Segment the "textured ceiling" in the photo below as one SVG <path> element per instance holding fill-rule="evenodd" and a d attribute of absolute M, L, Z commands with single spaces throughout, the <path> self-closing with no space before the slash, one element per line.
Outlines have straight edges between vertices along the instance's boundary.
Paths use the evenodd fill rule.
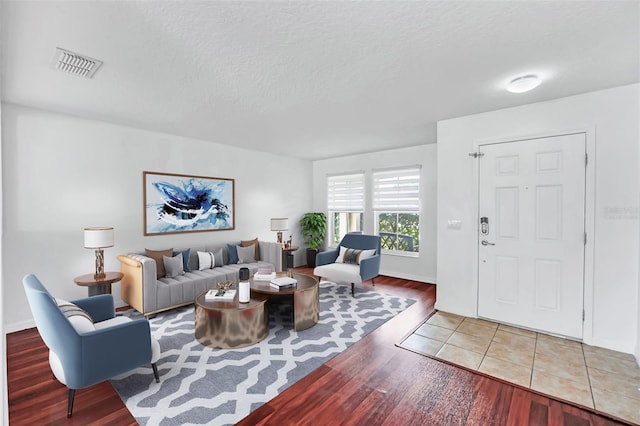
<path fill-rule="evenodd" d="M 438 120 L 566 96 L 640 81 L 640 1 L 537 1 L 319 2 L 303 1 L 257 2 L 172 1 L 166 2 L 4 1 L 0 5 L 2 40 L 2 97 L 4 101 L 219 143 L 308 159 L 317 159 L 435 142 Z M 105 61 L 93 79 L 84 79 L 52 70 L 49 65 L 57 46 Z M 524 94 L 511 94 L 502 89 L 511 78 L 533 71 L 546 80 L 537 90 Z"/>

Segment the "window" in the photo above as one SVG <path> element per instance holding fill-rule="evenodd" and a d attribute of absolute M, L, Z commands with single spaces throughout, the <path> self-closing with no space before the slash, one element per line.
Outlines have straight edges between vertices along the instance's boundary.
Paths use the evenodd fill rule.
<path fill-rule="evenodd" d="M 361 232 L 363 228 L 364 196 L 364 173 L 356 173 L 347 175 L 329 176 L 327 180 L 327 187 L 328 199 L 327 204 L 329 227 L 328 226 L 329 238 L 329 244 L 333 246 L 337 245 L 345 234 L 349 232 Z"/>
<path fill-rule="evenodd" d="M 400 254 L 415 255 L 419 252 L 419 226 L 420 204 L 420 167 L 416 167 L 388 170 L 374 171 L 373 176 L 374 185 L 373 192 L 373 207 L 377 232 L 380 236 L 383 252 Z"/>

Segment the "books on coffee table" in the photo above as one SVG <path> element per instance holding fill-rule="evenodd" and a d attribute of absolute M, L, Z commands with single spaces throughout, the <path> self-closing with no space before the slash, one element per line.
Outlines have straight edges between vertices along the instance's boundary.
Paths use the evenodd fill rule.
<path fill-rule="evenodd" d="M 271 280 L 276 278 L 276 274 L 275 272 L 265 273 L 257 273 L 259 272 L 255 273 L 253 277 L 254 281 L 265 281 L 270 282 Z"/>
<path fill-rule="evenodd" d="M 261 266 L 263 267 L 259 267 L 253 277 L 254 281 L 266 281 L 268 282 L 275 278 L 276 278 L 276 274 L 273 268 L 274 267 L 265 266 Z"/>
<path fill-rule="evenodd" d="M 205 295 L 205 301 L 209 302 L 216 301 L 233 301 L 236 294 L 236 290 L 232 289 L 225 290 L 211 289 Z"/>
<path fill-rule="evenodd" d="M 272 288 L 281 289 L 295 287 L 297 284 L 297 280 L 293 278 L 287 277 L 281 277 L 279 278 L 275 278 L 270 281 L 270 285 Z"/>

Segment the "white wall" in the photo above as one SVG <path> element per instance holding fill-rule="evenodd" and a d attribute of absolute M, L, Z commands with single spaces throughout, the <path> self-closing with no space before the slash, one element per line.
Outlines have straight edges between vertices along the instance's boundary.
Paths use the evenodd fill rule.
<path fill-rule="evenodd" d="M 2 401 L 2 407 L 0 410 L 0 417 L 3 421 L 3 424 L 8 424 L 8 398 L 6 396 L 8 392 L 7 383 L 6 331 L 4 323 L 0 327 L 0 331 L 3 335 L 0 339 L 0 356 L 2 356 L 2 360 L 0 363 L 0 401 Z M 2 282 L 1 278 L 3 269 L 1 260 L 0 262 L 0 319 L 3 318 L 3 301 Z M 2 153 L 3 149 L 0 149 L 0 189 L 3 185 L 3 180 Z M 2 227 L 0 226 L 0 259 L 2 259 L 3 235 Z M 3 201 L 0 196 L 0 225 L 3 223 Z M 0 146 L 3 146 L 2 129 L 2 122 L 0 119 Z M 2 106 L 0 103 L 0 118 L 2 115 Z"/>
<path fill-rule="evenodd" d="M 364 171 L 367 188 L 365 202 L 364 231 L 368 233 L 374 233 L 373 215 L 371 211 L 372 177 L 372 170 L 383 168 L 408 166 L 417 164 L 422 166 L 420 232 L 420 250 L 419 257 L 415 258 L 392 255 L 383 255 L 381 261 L 381 274 L 431 283 L 435 283 L 436 267 L 436 144 L 413 147 L 316 161 L 313 162 L 313 180 L 314 184 L 313 197 L 314 211 L 321 211 L 326 212 L 327 194 L 327 175 L 332 175 L 360 171 Z"/>
<path fill-rule="evenodd" d="M 270 229 L 270 217 L 289 217 L 295 244 L 302 244 L 297 224 L 299 219 L 311 206 L 312 171 L 311 162 L 240 149 L 215 143 L 142 130 L 7 104 L 3 104 L 2 113 L 4 232 L 3 245 L 12 249 L 2 252 L 2 281 L 5 333 L 34 325 L 20 279 L 27 273 L 36 273 L 55 296 L 67 299 L 86 297 L 86 288 L 76 286 L 72 278 L 94 271 L 94 252 L 83 248 L 83 228 L 87 226 L 115 226 L 115 247 L 105 249 L 105 270 L 120 270 L 116 255 L 147 248 L 156 249 L 186 247 L 256 238 L 275 241 L 276 235 Z M 161 236 L 143 236 L 142 174 L 143 170 L 231 178 L 235 179 L 235 230 Z M 119 304 L 120 284 L 114 284 L 113 292 Z"/>
<path fill-rule="evenodd" d="M 638 293 L 638 312 L 637 316 L 638 320 L 637 331 L 637 336 L 635 354 L 636 360 L 639 366 L 640 364 L 640 272 L 639 270 Z M 640 169 L 640 151 L 639 149 L 638 166 L 639 171 Z M 640 177 L 639 175 L 638 185 L 638 189 L 640 192 Z M 639 229 L 638 239 L 638 243 L 640 246 L 640 231 Z M 638 132 L 640 133 L 640 120 L 638 120 L 638 124 L 639 130 Z M 640 269 L 640 264 L 639 267 Z"/>
<path fill-rule="evenodd" d="M 551 133 L 579 129 L 595 129 L 595 133 L 588 137 L 595 138 L 595 178 L 594 211 L 589 213 L 595 218 L 594 254 L 591 274 L 593 278 L 592 294 L 585 294 L 586 305 L 585 342 L 629 353 L 633 352 L 636 346 L 638 322 L 639 249 L 638 242 L 638 167 L 640 100 L 640 85 L 636 84 L 586 94 L 438 122 L 438 277 L 437 308 L 470 316 L 477 316 L 477 178 L 474 174 L 474 160 L 467 155 L 474 150 L 474 144 L 480 141 Z M 462 230 L 448 230 L 447 223 L 451 219 L 462 220 Z"/>

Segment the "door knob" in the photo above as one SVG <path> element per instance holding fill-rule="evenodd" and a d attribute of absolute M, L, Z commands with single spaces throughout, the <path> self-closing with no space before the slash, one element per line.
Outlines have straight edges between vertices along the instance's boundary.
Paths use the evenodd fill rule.
<path fill-rule="evenodd" d="M 491 245 L 489 246 L 493 246 L 496 244 L 492 243 L 491 243 L 485 240 L 482 240 L 481 243 L 484 246 Z"/>

